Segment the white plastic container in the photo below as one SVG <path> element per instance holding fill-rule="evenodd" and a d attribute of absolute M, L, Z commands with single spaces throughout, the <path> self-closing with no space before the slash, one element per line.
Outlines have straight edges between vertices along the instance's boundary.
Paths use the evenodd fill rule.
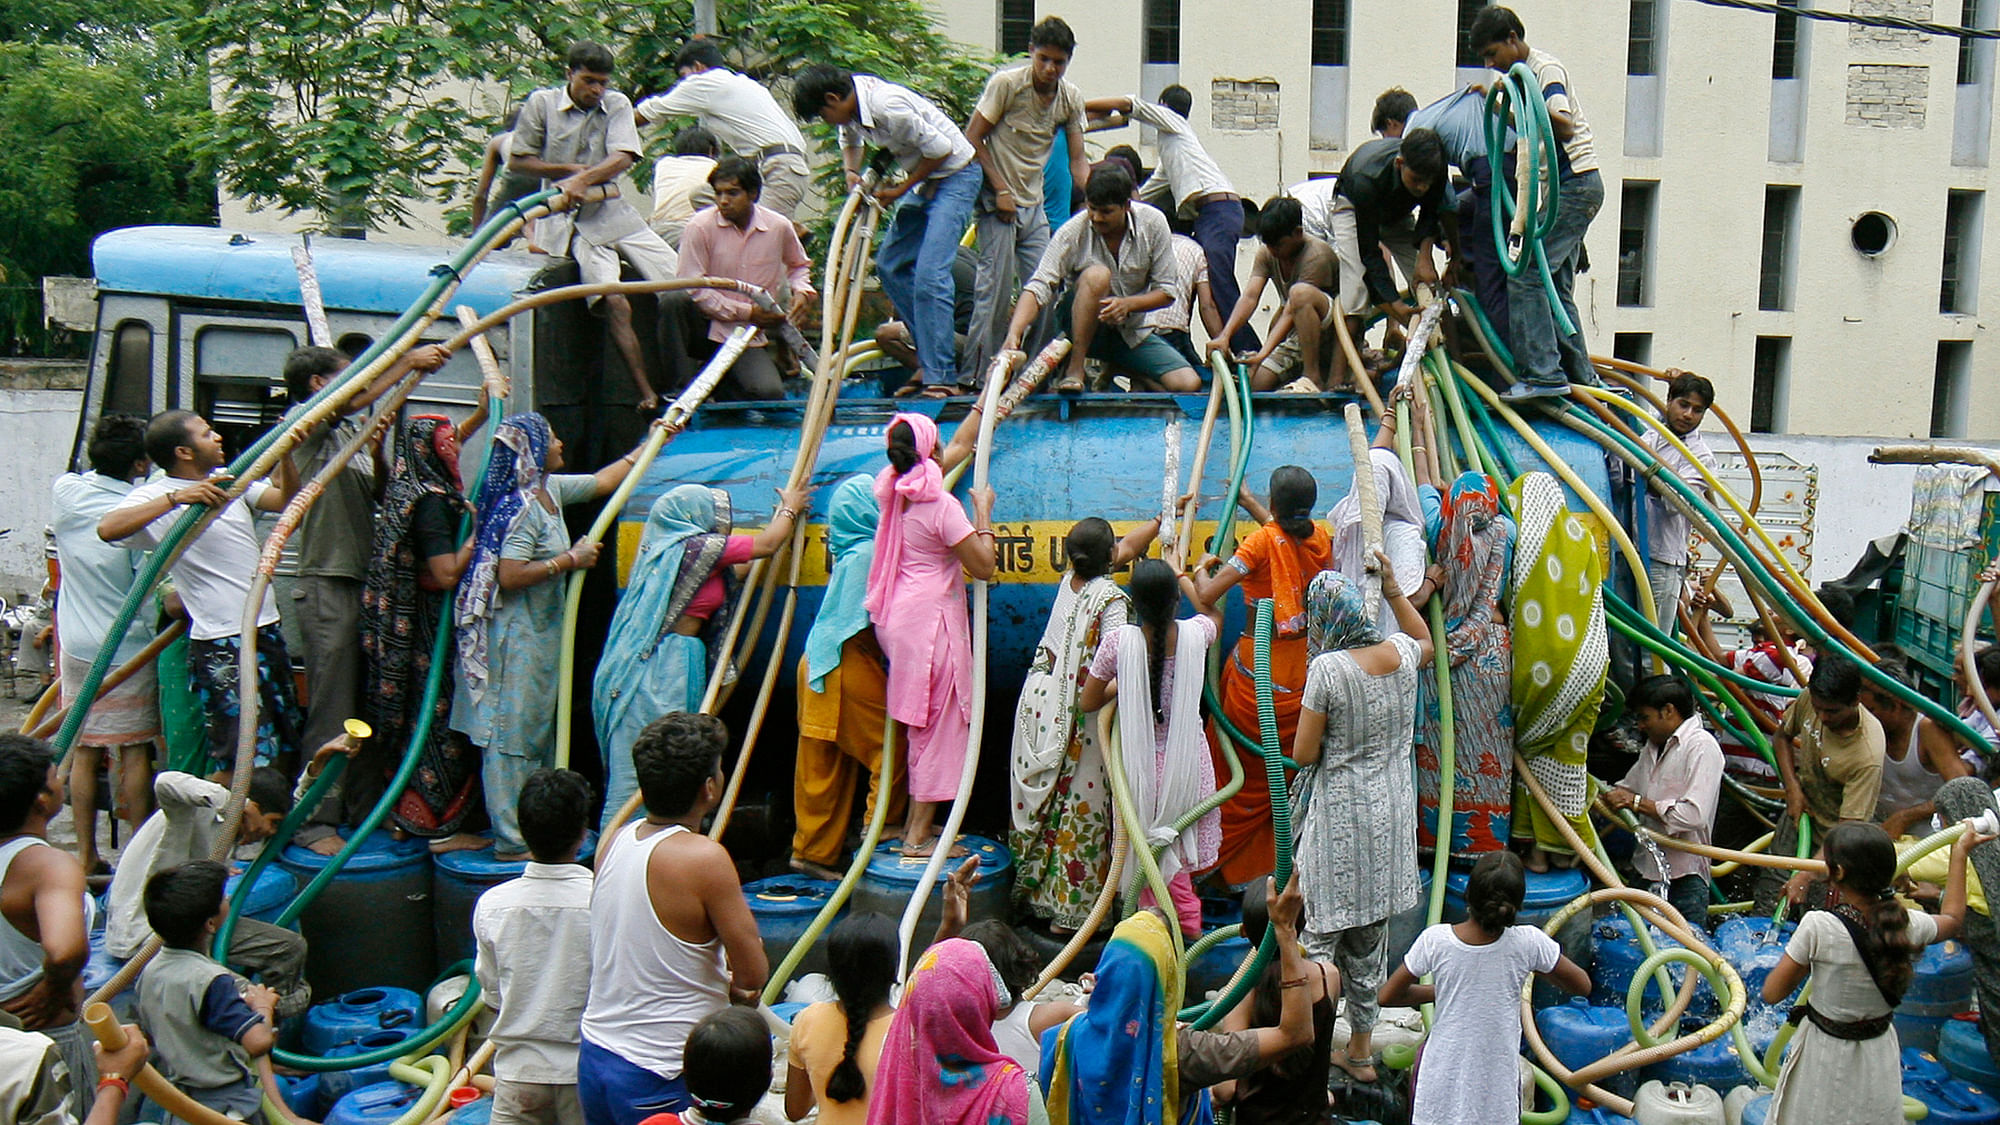
<path fill-rule="evenodd" d="M 1727 1125 L 1723 1098 L 1711 1088 L 1699 1085 L 1691 1086 L 1681 1083 L 1663 1084 L 1657 1081 L 1649 1081 L 1640 1087 L 1634 1102 L 1634 1119 L 1637 1125 Z"/>

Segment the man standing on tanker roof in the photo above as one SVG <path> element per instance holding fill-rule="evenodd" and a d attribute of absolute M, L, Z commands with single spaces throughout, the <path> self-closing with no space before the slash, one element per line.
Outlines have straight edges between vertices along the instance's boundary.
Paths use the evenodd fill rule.
<path fill-rule="evenodd" d="M 983 376 L 1005 334 L 1015 285 L 1034 273 L 1052 234 L 1042 204 L 1044 176 L 1058 132 L 1064 136 L 1070 181 L 1080 192 L 1088 182 L 1090 164 L 1083 148 L 1084 100 L 1080 90 L 1063 76 L 1075 49 L 1075 36 L 1064 20 L 1050 15 L 1034 25 L 1029 37 L 1029 62 L 994 71 L 964 132 L 984 170 L 985 183 L 974 206 L 979 260 L 967 370 Z"/>
<path fill-rule="evenodd" d="M 714 40 L 696 36 L 679 51 L 674 62 L 681 80 L 666 92 L 642 99 L 634 109 L 640 125 L 675 116 L 694 116 L 727 150 L 756 164 L 763 186 L 759 205 L 792 219 L 812 187 L 803 134 L 764 86 L 748 76 L 728 69 Z"/>
<path fill-rule="evenodd" d="M 570 199 L 571 211 L 540 221 L 536 240 L 552 253 L 574 257 L 584 284 L 620 281 L 622 262 L 629 262 L 649 281 L 669 281 L 677 275 L 678 253 L 653 231 L 630 201 L 632 188 L 623 175 L 642 154 L 632 106 L 627 95 L 608 89 L 615 61 L 608 47 L 583 41 L 568 51 L 566 84 L 536 91 L 528 97 L 514 131 L 509 169 L 550 181 Z M 649 415 L 659 407 L 633 327 L 629 300 L 621 293 L 601 297 L 609 313 L 609 331 L 636 389 L 638 411 Z M 622 196 L 591 203 L 581 202 L 588 188 L 615 182 Z"/>

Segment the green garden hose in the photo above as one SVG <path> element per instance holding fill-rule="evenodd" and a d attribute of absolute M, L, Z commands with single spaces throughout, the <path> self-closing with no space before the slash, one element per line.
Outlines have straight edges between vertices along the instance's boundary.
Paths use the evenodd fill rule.
<path fill-rule="evenodd" d="M 1557 145 L 1545 98 L 1539 96 L 1539 81 L 1526 63 L 1517 63 L 1488 89 L 1486 108 L 1487 154 L 1491 171 L 1492 226 L 1500 263 L 1510 279 L 1528 267 L 1528 258 L 1539 273 L 1557 329 L 1565 338 L 1576 333 L 1555 287 L 1542 241 L 1551 232 L 1560 208 Z M 1509 102 L 1516 108 L 1513 124 L 1520 139 L 1522 170 L 1526 183 L 1526 199 L 1517 201 L 1503 173 Z M 1521 229 L 1518 241 L 1510 235 L 1509 221 Z"/>

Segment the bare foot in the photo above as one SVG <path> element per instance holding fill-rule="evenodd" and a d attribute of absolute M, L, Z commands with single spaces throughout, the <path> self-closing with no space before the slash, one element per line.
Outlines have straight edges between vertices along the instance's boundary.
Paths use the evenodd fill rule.
<path fill-rule="evenodd" d="M 794 857 L 790 862 L 790 868 L 795 873 L 819 880 L 837 882 L 843 878 L 842 874 L 822 865 Z"/>
<path fill-rule="evenodd" d="M 430 841 L 429 850 L 434 854 L 443 854 L 451 852 L 479 850 L 489 846 L 490 841 L 484 837 L 468 833 L 459 833 L 449 837 Z"/>
<path fill-rule="evenodd" d="M 1523 859 L 1523 865 L 1527 871 L 1537 873 L 1547 873 L 1550 869 L 1549 855 L 1539 845 L 1531 848 Z"/>
<path fill-rule="evenodd" d="M 904 858 L 928 858 L 934 853 L 937 839 L 933 837 L 915 844 L 905 842 L 900 852 Z M 952 859 L 962 858 L 970 854 L 963 846 L 955 843 L 946 857 Z"/>
<path fill-rule="evenodd" d="M 308 849 L 317 854 L 330 857 L 335 855 L 345 846 L 345 842 L 339 835 L 328 835 L 307 845 Z"/>

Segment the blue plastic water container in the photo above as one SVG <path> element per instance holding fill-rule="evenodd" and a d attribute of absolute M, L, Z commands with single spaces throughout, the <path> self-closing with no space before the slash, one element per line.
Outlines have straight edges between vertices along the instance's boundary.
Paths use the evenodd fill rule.
<path fill-rule="evenodd" d="M 391 1081 L 389 1073 L 390 1060 L 365 1067 L 325 1072 L 321 1075 L 320 1105 L 329 1107 L 351 1091 L 364 1087 Z M 328 1058 L 348 1058 L 406 1042 L 421 1027 L 415 1023 L 390 1029 L 378 1030 L 335 1045 L 325 1053 Z"/>
<path fill-rule="evenodd" d="M 1622 1008 L 1591 1006 L 1584 997 L 1574 997 L 1567 1003 L 1555 1005 L 1535 1011 L 1535 1022 L 1545 1042 L 1567 1070 L 1575 1071 L 1610 1054 L 1632 1039 L 1629 1022 Z M 1598 1084 L 1608 1091 L 1628 1099 L 1635 1096 L 1639 1082 L 1636 1071 L 1626 1071 L 1600 1079 Z"/>
<path fill-rule="evenodd" d="M 928 858 L 903 858 L 898 841 L 881 844 L 871 857 L 864 874 L 850 898 L 849 909 L 854 912 L 875 912 L 899 920 L 920 880 Z M 970 895 L 969 922 L 990 919 L 1006 920 L 1014 863 L 1010 850 L 998 840 L 963 834 L 958 841 L 967 851 L 980 857 L 979 878 Z M 944 878 L 965 862 L 963 858 L 946 861 L 918 923 L 917 932 L 924 936 L 934 932 L 941 914 Z"/>
<path fill-rule="evenodd" d="M 279 1082 L 286 1106 L 296 1115 L 308 1119 L 317 1119 L 321 1112 L 321 1074 L 309 1074 L 295 1077 L 279 1076 Z"/>
<path fill-rule="evenodd" d="M 492 887 L 520 876 L 526 868 L 526 861 L 497 861 L 490 843 L 485 848 L 444 852 L 433 857 L 433 929 L 436 965 L 440 970 L 475 955 L 475 945 L 471 918 L 479 896 Z M 597 835 L 594 829 L 587 831 L 577 862 L 588 866 L 595 853 Z"/>
<path fill-rule="evenodd" d="M 410 990 L 386 986 L 356 990 L 310 1008 L 305 1016 L 301 1037 L 302 1053 L 326 1058 L 335 1048 L 378 1032 L 422 1028 L 425 1003 L 419 994 Z"/>
<path fill-rule="evenodd" d="M 1646 956 L 1629 921 L 1621 912 L 1615 911 L 1597 922 L 1594 927 L 1595 951 L 1594 986 L 1591 995 L 1592 1003 L 1623 1009 L 1633 977 Z M 1713 1014 L 1720 1009 L 1706 978 L 1699 982 L 1688 1012 L 1695 1015 Z M 1666 1003 L 1655 986 L 1648 986 L 1642 1004 L 1642 1011 L 1656 1014 L 1664 1011 Z M 1680 944 L 1655 927 L 1648 926 L 1648 931 L 1658 950 L 1678 948 Z M 1690 967 L 1680 964 L 1670 964 L 1665 968 L 1677 990 Z"/>
<path fill-rule="evenodd" d="M 1613 1112 L 1603 1107 L 1594 1105 L 1585 1107 L 1573 1106 L 1565 1125 L 1633 1125 L 1633 1119 Z"/>
<path fill-rule="evenodd" d="M 788 1025 L 792 1023 L 797 1014 L 810 1005 L 803 1002 L 785 1002 L 772 1005 L 770 1011 Z"/>
<path fill-rule="evenodd" d="M 1894 1020 L 1901 1044 L 1936 1052 L 1944 1022 L 1953 1016 L 1971 1009 L 1974 988 L 1972 956 L 1961 941 L 1949 940 L 1928 945 L 1917 960 L 1909 989 L 1895 1011 Z"/>
<path fill-rule="evenodd" d="M 1733 1035 L 1726 1035 L 1714 1041 L 1670 1057 L 1643 1069 L 1644 1079 L 1656 1079 L 1663 1083 L 1680 1082 L 1707 1086 L 1722 1095 L 1739 1086 L 1753 1084 L 1753 1080 L 1743 1065 L 1733 1041 Z M 1708 1021 L 1699 1017 L 1685 1018 L 1680 1029 L 1683 1034 L 1696 1030 Z"/>
<path fill-rule="evenodd" d="M 489 1125 L 493 1113 L 494 1101 L 493 1096 L 483 1096 L 463 1107 L 452 1112 L 445 1120 L 451 1125 Z"/>
<path fill-rule="evenodd" d="M 1724 921 L 1714 930 L 1713 946 L 1737 970 L 1745 985 L 1750 1010 L 1768 1006 L 1760 998 L 1764 981 L 1782 958 L 1796 924 L 1787 922 L 1778 927 L 1773 939 L 1773 920 L 1769 917 L 1732 916 Z M 1787 1008 L 1797 999 L 1796 988 L 1792 995 L 1775 1007 Z"/>
<path fill-rule="evenodd" d="M 323 1125 L 389 1125 L 408 1112 L 423 1093 L 419 1088 L 397 1082 L 385 1082 L 362 1087 L 351 1091 L 335 1103 L 324 1118 Z"/>
<path fill-rule="evenodd" d="M 743 890 L 757 924 L 769 965 L 775 969 L 804 935 L 837 888 L 837 882 L 793 874 L 765 879 L 746 884 Z M 825 934 L 823 930 L 819 939 L 808 952 L 796 971 L 801 974 L 826 971 Z M 844 903 L 835 921 L 849 913 Z"/>
<path fill-rule="evenodd" d="M 1203 1002 L 1208 992 L 1223 988 L 1253 951 L 1251 944 L 1239 935 L 1218 943 L 1188 965 L 1185 992 L 1187 1004 Z"/>
<path fill-rule="evenodd" d="M 259 874 L 257 880 L 245 899 L 242 912 L 244 917 L 268 923 L 274 923 L 279 914 L 296 896 L 300 884 L 295 875 L 278 864 L 270 864 Z M 225 886 L 225 898 L 232 896 L 244 877 L 243 872 L 229 876 Z"/>
<path fill-rule="evenodd" d="M 1903 1093 L 1921 1102 L 1928 1110 L 1925 1121 L 1929 1125 L 1993 1125 L 2000 1120 L 2000 1102 L 1982 1088 L 1955 1079 L 1904 1081 Z"/>
<path fill-rule="evenodd" d="M 1953 1018 L 1942 1025 L 1937 1054 L 1942 1066 L 1954 1077 L 1987 1090 L 2000 1090 L 2000 1070 L 1994 1066 L 1980 1023 L 1975 1019 Z"/>
<path fill-rule="evenodd" d="M 1748 1102 L 1744 1107 L 1741 1118 L 1741 1125 L 1766 1125 L 1771 1106 L 1773 1094 L 1765 1093 Z"/>
<path fill-rule="evenodd" d="M 1906 1083 L 1920 1081 L 1948 1079 L 1953 1077 L 1938 1056 L 1914 1047 L 1902 1047 L 1901 1052 L 1901 1066 L 1902 1080 Z"/>
<path fill-rule="evenodd" d="M 1526 872 L 1526 888 L 1522 906 L 1517 916 L 1517 923 L 1540 928 L 1570 902 L 1593 889 L 1590 879 L 1581 868 L 1557 869 L 1544 873 Z M 1570 918 L 1555 936 L 1565 956 L 1587 970 L 1591 962 L 1591 911 L 1583 910 Z M 1466 918 L 1466 897 L 1470 876 L 1469 870 L 1453 870 L 1447 872 L 1442 921 L 1455 923 Z M 1533 1003 L 1537 1009 L 1564 1003 L 1568 995 L 1552 985 L 1538 980 L 1534 988 Z"/>
<path fill-rule="evenodd" d="M 435 974 L 431 854 L 424 839 L 395 840 L 384 830 L 373 834 L 301 915 L 302 931 L 308 942 L 307 976 L 316 994 L 335 995 L 384 984 L 415 990 L 427 989 Z M 279 862 L 304 885 L 329 864 L 330 858 L 296 845 L 285 848 Z"/>

